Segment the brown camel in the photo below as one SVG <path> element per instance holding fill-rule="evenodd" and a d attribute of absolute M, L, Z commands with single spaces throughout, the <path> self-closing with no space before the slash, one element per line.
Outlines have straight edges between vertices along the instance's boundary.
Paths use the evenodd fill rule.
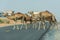
<path fill-rule="evenodd" d="M 24 19 L 23 18 L 24 16 L 25 15 L 19 12 L 18 12 L 12 15 L 8 15 L 8 13 L 4 13 L 3 16 L 7 17 L 8 19 L 16 21 L 14 23 L 14 25 L 17 21 L 18 20 L 22 19 L 22 23 Z M 15 24 L 14 27 L 13 29 L 15 29 Z M 17 29 L 19 29 L 18 26 Z"/>
<path fill-rule="evenodd" d="M 29 15 L 25 14 L 24 15 L 23 19 L 27 30 L 28 26 L 26 25 L 29 23 L 29 24 L 32 23 L 32 19 Z M 26 24 L 26 23 L 27 23 L 27 24 Z"/>
<path fill-rule="evenodd" d="M 6 17 L 11 20 L 14 20 L 14 24 L 13 31 L 15 29 L 16 19 L 17 18 L 13 15 L 14 16 L 9 16 L 8 13 L 4 13 L 3 16 Z M 18 27 L 17 25 L 17 29 L 20 29 Z"/>
<path fill-rule="evenodd" d="M 24 21 L 24 19 L 25 15 L 23 13 L 19 12 L 15 13 L 14 15 L 16 18 L 16 20 L 21 20 L 22 24 Z M 13 15 L 12 14 L 12 16 L 13 16 Z"/>
<path fill-rule="evenodd" d="M 41 21 L 39 13 L 41 12 L 35 12 L 31 11 L 27 13 L 32 17 L 32 20 L 34 24 L 33 23 L 33 28 L 36 28 L 38 26 L 35 24 L 39 23 L 38 31 L 40 28 L 40 21 Z"/>
<path fill-rule="evenodd" d="M 52 26 L 53 24 L 56 25 L 57 21 L 54 15 L 50 12 L 46 10 L 47 11 L 40 12 L 40 14 L 39 14 L 41 18 L 41 21 L 45 23 L 45 21 L 49 21 L 49 22 Z"/>
<path fill-rule="evenodd" d="M 24 20 L 27 24 L 27 22 L 32 23 L 32 17 L 27 14 L 25 14 Z"/>

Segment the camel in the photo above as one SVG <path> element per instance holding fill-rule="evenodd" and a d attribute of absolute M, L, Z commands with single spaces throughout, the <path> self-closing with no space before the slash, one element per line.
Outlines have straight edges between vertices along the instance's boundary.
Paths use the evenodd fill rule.
<path fill-rule="evenodd" d="M 24 19 L 25 23 L 29 22 L 32 23 L 32 17 L 27 14 L 25 14 L 25 18 Z"/>
<path fill-rule="evenodd" d="M 23 23 L 25 15 L 23 13 L 19 12 L 15 13 L 14 15 L 16 18 L 16 20 L 20 20 L 20 18 L 22 23 Z M 13 16 L 13 15 L 12 14 L 12 16 Z"/>
<path fill-rule="evenodd" d="M 25 14 L 24 15 L 24 19 L 23 19 L 27 30 L 28 27 L 27 24 L 31 24 L 32 23 L 32 19 L 29 15 Z"/>
<path fill-rule="evenodd" d="M 12 15 L 8 15 L 8 13 L 4 13 L 3 16 L 7 17 L 8 19 L 13 20 L 16 22 L 18 22 L 16 21 L 21 19 L 22 21 L 21 22 L 25 21 L 24 20 L 23 18 L 25 15 L 19 12 L 16 13 Z M 15 25 L 14 28 L 12 29 L 15 29 Z M 14 24 L 15 24 L 15 23 L 14 22 Z M 18 27 L 18 29 L 19 29 L 19 28 Z"/>
<path fill-rule="evenodd" d="M 16 27 L 15 26 L 16 22 L 16 18 L 13 14 L 13 16 L 9 16 L 8 13 L 3 14 L 4 17 L 6 17 L 11 20 L 14 20 L 14 24 L 13 31 Z M 19 29 L 18 26 L 17 29 Z"/>
<path fill-rule="evenodd" d="M 40 12 L 40 14 L 39 14 L 41 18 L 41 21 L 45 23 L 45 21 L 49 21 L 49 22 L 52 26 L 53 24 L 56 25 L 57 23 L 57 21 L 55 17 L 52 13 L 47 10 L 45 11 Z"/>
<path fill-rule="evenodd" d="M 14 14 L 16 15 L 15 16 L 18 21 L 18 19 L 22 19 L 22 21 L 21 21 L 26 27 L 27 30 L 27 24 L 26 23 L 29 21 L 31 23 L 32 23 L 32 19 L 29 15 L 18 12 Z M 21 28 L 22 30 L 22 27 Z M 25 23 L 25 24 L 24 24 L 24 23 Z"/>
<path fill-rule="evenodd" d="M 39 15 L 40 12 L 33 12 L 33 11 L 29 11 L 28 14 L 30 14 L 31 17 L 31 16 L 34 24 L 33 24 L 33 28 L 36 28 L 37 26 L 36 23 L 39 23 L 39 27 L 38 30 L 40 29 L 40 22 L 41 22 L 40 15 Z M 35 25 L 35 26 L 34 26 Z"/>
<path fill-rule="evenodd" d="M 18 12 L 14 14 L 17 20 L 22 19 L 21 23 L 22 22 L 24 25 L 24 22 L 27 30 L 27 26 L 26 24 L 29 20 L 30 23 L 32 23 L 32 19 L 29 15 Z M 21 28 L 22 30 L 22 27 Z"/>
<path fill-rule="evenodd" d="M 40 12 L 40 14 L 39 14 L 41 18 L 42 22 L 44 20 L 49 21 L 53 23 L 57 22 L 57 21 L 54 15 L 50 12 L 46 10 L 47 11 Z"/>

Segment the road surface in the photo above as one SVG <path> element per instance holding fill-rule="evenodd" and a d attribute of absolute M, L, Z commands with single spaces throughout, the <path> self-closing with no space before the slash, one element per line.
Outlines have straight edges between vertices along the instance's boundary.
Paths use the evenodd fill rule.
<path fill-rule="evenodd" d="M 60 22 L 58 25 L 58 30 L 56 29 L 49 30 L 43 37 L 41 40 L 60 40 Z"/>
<path fill-rule="evenodd" d="M 52 30 L 47 29 L 43 30 L 45 29 L 41 29 L 38 31 L 37 29 L 33 29 L 32 26 L 32 25 L 29 26 L 31 27 L 27 29 L 27 30 L 23 28 L 22 30 L 15 30 L 17 29 L 13 30 L 13 28 L 12 30 L 13 26 L 11 26 L 7 27 L 9 26 L 0 28 L 0 40 L 59 40 L 60 38 L 60 30 L 58 30 L 58 31 L 54 29 Z M 22 25 L 17 25 L 20 26 Z M 48 23 L 46 24 L 48 25 Z M 50 26 L 46 26 L 48 27 Z"/>

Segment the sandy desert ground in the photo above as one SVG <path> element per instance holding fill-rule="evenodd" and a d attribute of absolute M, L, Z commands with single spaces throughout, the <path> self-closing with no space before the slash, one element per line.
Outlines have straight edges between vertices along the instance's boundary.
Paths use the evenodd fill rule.
<path fill-rule="evenodd" d="M 10 22 L 9 23 L 3 22 L 5 23 L 0 23 L 0 27 L 3 27 L 9 25 L 14 25 L 14 23 L 15 21 L 5 18 L 0 18 L 1 19 L 5 21 L 5 20 Z M 22 20 L 19 20 L 15 23 L 18 24 L 22 24 L 21 21 Z"/>

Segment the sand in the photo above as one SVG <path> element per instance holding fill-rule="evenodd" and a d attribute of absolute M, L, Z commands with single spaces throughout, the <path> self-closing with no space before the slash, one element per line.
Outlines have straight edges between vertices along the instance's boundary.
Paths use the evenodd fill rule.
<path fill-rule="evenodd" d="M 0 23 L 0 27 L 4 27 L 8 25 L 14 25 L 14 21 L 13 20 L 9 20 L 10 19 L 3 18 L 3 20 L 8 20 L 11 22 L 7 23 Z M 15 23 L 17 24 L 22 24 L 22 23 L 18 21 L 18 22 Z M 1 18 L 0 17 L 0 19 L 1 19 Z"/>

